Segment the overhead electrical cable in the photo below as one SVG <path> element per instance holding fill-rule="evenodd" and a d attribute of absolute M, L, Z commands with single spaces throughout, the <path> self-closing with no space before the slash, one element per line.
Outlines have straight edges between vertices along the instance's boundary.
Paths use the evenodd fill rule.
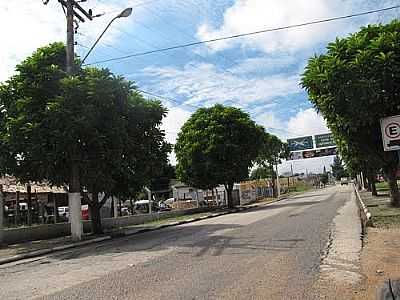
<path fill-rule="evenodd" d="M 104 60 L 97 61 L 85 64 L 85 65 L 89 65 L 109 62 L 127 59 L 135 57 L 147 55 L 162 52 L 204 44 L 244 37 L 249 36 L 278 31 L 301 27 L 329 22 L 346 19 L 387 11 L 396 9 L 400 8 L 400 5 L 399 5 L 358 13 L 335 17 L 296 24 L 266 29 L 245 33 L 221 37 L 216 38 L 212 39 L 189 43 L 158 49 L 135 53 L 124 56 L 112 58 Z"/>

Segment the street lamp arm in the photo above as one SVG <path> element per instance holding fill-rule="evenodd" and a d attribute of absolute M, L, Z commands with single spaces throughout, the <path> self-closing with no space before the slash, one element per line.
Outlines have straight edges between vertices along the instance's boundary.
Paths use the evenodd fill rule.
<path fill-rule="evenodd" d="M 132 12 L 132 8 L 127 8 L 124 10 L 118 15 L 111 20 L 101 34 L 97 39 L 88 52 L 82 60 L 80 64 L 81 67 L 85 61 L 95 47 L 108 29 L 115 20 L 119 18 L 124 18 L 130 16 L 130 15 Z"/>
<path fill-rule="evenodd" d="M 119 16 L 117 16 L 112 19 L 95 42 L 89 50 L 85 56 L 82 60 L 80 64 L 81 65 L 82 65 L 93 50 L 100 40 L 105 33 L 111 25 Z"/>

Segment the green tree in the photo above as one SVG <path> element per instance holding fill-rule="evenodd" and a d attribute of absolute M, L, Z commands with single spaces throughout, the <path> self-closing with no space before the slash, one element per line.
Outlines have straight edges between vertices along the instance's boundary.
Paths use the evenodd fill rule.
<path fill-rule="evenodd" d="M 320 175 L 320 179 L 321 183 L 325 186 L 328 182 L 329 178 L 328 174 L 326 172 Z"/>
<path fill-rule="evenodd" d="M 338 39 L 334 42 L 329 44 L 327 53 L 310 59 L 302 80 L 302 84 L 308 92 L 310 100 L 323 115 L 336 138 L 341 140 L 358 150 L 354 153 L 362 153 L 362 161 L 371 164 L 375 169 L 378 165 L 385 172 L 390 187 L 392 204 L 400 207 L 400 196 L 396 178 L 398 162 L 397 154 L 393 152 L 383 152 L 379 120 L 382 118 L 399 114 L 400 78 L 400 21 L 394 21 L 386 25 L 370 25 L 344 39 Z"/>
<path fill-rule="evenodd" d="M 101 221 L 99 210 L 110 195 L 131 195 L 149 181 L 153 174 L 161 164 L 165 163 L 170 146 L 164 141 L 164 132 L 159 128 L 166 111 L 158 101 L 145 100 L 135 89 L 132 83 L 114 75 L 106 69 L 86 68 L 77 71 L 76 75 L 67 78 L 65 71 L 65 50 L 63 44 L 55 43 L 37 50 L 33 55 L 17 66 L 17 74 L 0 87 L 0 101 L 6 121 L 0 134 L 0 143 L 6 150 L 2 158 L 5 162 L 5 171 L 24 181 L 40 181 L 45 180 L 54 185 L 69 185 L 71 176 L 71 165 L 76 165 L 82 187 L 90 193 L 89 201 L 93 233 L 101 232 Z M 101 199 L 97 199 L 100 192 L 105 196 Z"/>
<path fill-rule="evenodd" d="M 336 155 L 334 158 L 333 164 L 331 165 L 332 171 L 332 173 L 336 180 L 340 180 L 340 178 L 344 177 L 348 177 L 347 171 L 346 171 L 344 167 L 343 162 L 339 155 Z"/>
<path fill-rule="evenodd" d="M 236 108 L 216 105 L 210 108 L 202 108 L 196 111 L 183 126 L 179 134 L 175 148 L 177 160 L 177 174 L 178 178 L 186 183 L 198 188 L 207 189 L 211 189 L 215 187 L 219 184 L 224 184 L 227 191 L 228 201 L 228 206 L 233 207 L 232 192 L 234 183 L 244 180 L 248 177 L 249 170 L 257 156 L 262 141 L 263 129 L 255 124 L 246 113 Z"/>
<path fill-rule="evenodd" d="M 252 170 L 250 175 L 250 179 L 253 180 L 262 179 L 275 178 L 276 176 L 275 171 L 273 170 L 269 167 L 258 166 L 258 167 Z"/>
<path fill-rule="evenodd" d="M 345 142 L 337 141 L 338 150 L 346 163 L 348 173 L 350 173 L 352 177 L 356 177 L 358 174 L 362 173 L 365 178 L 369 180 L 367 185 L 367 180 L 364 180 L 364 184 L 367 189 L 372 192 L 373 196 L 377 196 L 376 183 L 376 174 L 380 169 L 379 162 L 372 160 L 368 161 L 368 157 L 364 157 L 364 153 L 359 151 L 357 147 L 353 146 L 351 142 L 347 143 Z"/>
<path fill-rule="evenodd" d="M 282 162 L 282 159 L 287 159 L 290 154 L 287 144 L 283 142 L 277 137 L 264 131 L 261 147 L 256 161 L 259 166 L 270 169 L 270 174 L 272 174 L 273 190 L 274 197 L 278 196 L 277 195 L 277 191 L 276 186 L 277 188 L 276 179 L 277 181 L 276 173 L 273 167 Z"/>

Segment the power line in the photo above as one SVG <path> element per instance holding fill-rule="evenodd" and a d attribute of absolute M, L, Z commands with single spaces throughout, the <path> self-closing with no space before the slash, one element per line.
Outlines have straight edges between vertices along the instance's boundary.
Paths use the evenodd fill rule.
<path fill-rule="evenodd" d="M 137 89 L 135 90 L 143 94 L 147 94 L 147 95 L 161 99 L 169 102 L 173 102 L 177 104 L 173 107 L 184 106 L 189 106 L 196 109 L 205 108 L 205 107 L 193 105 L 191 104 L 181 103 L 178 101 L 172 98 L 164 96 L 159 95 L 152 92 L 146 91 L 141 89 Z M 299 134 L 296 134 L 287 130 L 282 128 L 278 128 L 267 126 L 266 127 L 266 128 L 271 130 L 278 131 L 290 134 L 291 135 L 297 136 Z M 251 112 L 244 109 L 242 109 L 246 112 L 251 115 Z"/>
<path fill-rule="evenodd" d="M 160 99 L 165 100 L 169 102 L 172 102 L 178 104 L 174 107 L 183 106 L 188 106 L 196 109 L 203 108 L 203 107 L 190 104 L 184 103 L 182 103 L 174 99 L 169 97 L 163 96 L 158 95 L 152 92 L 145 91 L 141 89 L 137 89 L 135 90 L 141 93 L 149 95 Z"/>
<path fill-rule="evenodd" d="M 144 52 L 134 53 L 129 55 L 107 59 L 86 64 L 84 65 L 89 65 L 103 63 L 120 60 L 157 53 L 176 49 L 189 47 L 198 45 L 220 41 L 233 39 L 248 36 L 271 32 L 284 30 L 318 24 L 362 16 L 395 9 L 400 8 L 400 5 L 390 7 L 363 12 L 359 13 L 336 17 L 296 24 L 273 28 L 266 29 L 245 33 L 233 35 L 222 37 L 201 41 L 189 43 L 158 49 L 148 51 Z"/>

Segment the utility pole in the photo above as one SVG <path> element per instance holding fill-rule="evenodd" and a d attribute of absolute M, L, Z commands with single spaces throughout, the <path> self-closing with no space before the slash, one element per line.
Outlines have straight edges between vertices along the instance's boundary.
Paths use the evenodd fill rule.
<path fill-rule="evenodd" d="M 278 162 L 276 165 L 276 181 L 277 179 L 276 183 L 277 193 L 277 198 L 281 197 L 280 196 L 280 183 L 278 171 Z"/>
<path fill-rule="evenodd" d="M 78 27 L 78 22 L 85 22 L 85 18 L 91 21 L 95 18 L 104 15 L 102 14 L 93 15 L 91 8 L 87 11 L 81 7 L 80 2 L 85 2 L 88 0 L 58 0 L 62 7 L 65 13 L 67 22 L 66 62 L 66 71 L 69 76 L 73 75 L 77 69 L 75 65 L 75 53 L 74 48 L 75 44 L 74 35 Z M 73 152 L 71 155 L 71 164 L 68 197 L 70 215 L 69 220 L 71 227 L 72 240 L 81 240 L 83 231 L 81 212 L 81 190 L 80 179 L 79 156 Z M 89 52 L 85 57 L 85 60 L 113 21 L 119 18 L 128 17 L 132 12 L 132 8 L 127 8 L 114 18 L 111 21 L 92 47 Z M 42 0 L 44 5 L 48 4 L 51 0 Z M 70 146 L 76 152 L 77 144 Z"/>
<path fill-rule="evenodd" d="M 68 75 L 72 75 L 73 74 L 74 66 L 74 42 L 75 44 L 74 37 L 74 10 L 73 1 L 71 0 L 66 0 L 66 9 L 67 29 L 67 33 L 66 54 L 66 68 Z"/>
<path fill-rule="evenodd" d="M 78 21 L 85 22 L 85 17 L 90 20 L 100 15 L 93 16 L 91 10 L 87 11 L 80 6 L 76 0 L 58 0 L 62 7 L 65 13 L 67 22 L 66 56 L 66 71 L 69 76 L 73 75 L 76 70 L 75 65 L 75 43 L 74 36 L 77 24 Z M 79 162 L 77 155 L 73 153 L 72 156 L 71 169 L 68 195 L 69 211 L 69 220 L 71 227 L 71 235 L 73 240 L 82 240 L 83 226 L 81 219 L 81 193 Z M 43 0 L 43 4 L 47 5 L 51 0 Z M 72 145 L 72 149 L 76 149 L 76 145 Z"/>
<path fill-rule="evenodd" d="M 71 235 L 73 240 L 82 240 L 83 227 L 81 214 L 81 196 L 80 189 L 79 166 L 75 156 L 73 160 L 71 167 L 71 176 L 69 186 L 68 196 L 69 212 L 69 220 L 71 227 Z M 66 0 L 63 5 L 64 5 L 66 9 L 67 29 L 66 58 L 66 66 L 67 74 L 71 76 L 74 72 L 74 61 L 75 53 L 74 48 L 75 44 L 74 37 L 74 0 Z"/>

